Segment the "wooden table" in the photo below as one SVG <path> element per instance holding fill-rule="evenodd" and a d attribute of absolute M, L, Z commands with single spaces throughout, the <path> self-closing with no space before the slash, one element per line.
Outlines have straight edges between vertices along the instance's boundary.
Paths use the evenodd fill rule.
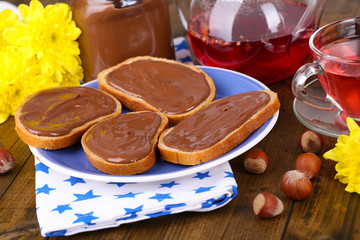
<path fill-rule="evenodd" d="M 281 104 L 280 115 L 278 121 L 272 131 L 256 146 L 263 149 L 268 155 L 270 160 L 269 167 L 263 175 L 253 175 L 246 172 L 243 166 L 243 155 L 230 161 L 238 186 L 238 195 L 227 205 L 211 212 L 200 213 L 186 212 L 119 226 L 119 227 L 73 235 L 70 239 L 214 239 L 360 239 L 360 196 L 356 194 L 350 194 L 344 191 L 345 185 L 333 179 L 336 173 L 334 169 L 335 162 L 322 159 L 322 167 L 319 175 L 312 180 L 313 186 L 312 194 L 305 201 L 292 201 L 283 194 L 280 185 L 282 175 L 287 171 L 294 168 L 295 159 L 301 152 L 298 143 L 299 135 L 307 129 L 295 118 L 292 108 L 293 97 L 290 86 L 291 79 L 268 86 L 274 91 L 278 93 Z M 34 158 L 29 149 L 18 137 L 14 129 L 14 120 L 11 116 L 5 123 L 0 125 L 0 141 L 12 152 L 16 159 L 16 167 L 5 175 L 0 176 L 0 239 L 41 239 L 35 208 L 35 181 Z M 275 194 L 283 201 L 285 208 L 281 215 L 271 219 L 261 219 L 254 215 L 252 208 L 252 202 L 254 198 L 260 191 L 269 191 Z M 345 17 L 349 9 L 359 11 L 359 5 L 358 0 L 330 1 L 324 12 L 323 23 Z M 174 1 L 169 1 L 172 19 L 173 35 L 177 36 L 185 33 L 176 16 Z M 319 156 L 334 146 L 336 139 L 324 136 L 324 147 Z M 54 237 L 51 239 L 64 239 L 61 237 Z M 23 1 L 11 1 L 17 3 Z M 46 1 L 52 3 L 56 1 Z"/>

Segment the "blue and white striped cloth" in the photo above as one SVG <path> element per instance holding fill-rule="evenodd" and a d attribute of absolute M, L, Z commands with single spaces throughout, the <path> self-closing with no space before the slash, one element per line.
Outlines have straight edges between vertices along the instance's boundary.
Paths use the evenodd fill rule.
<path fill-rule="evenodd" d="M 74 177 L 56 171 L 46 166 L 35 157 L 35 166 L 36 210 L 42 236 L 67 236 L 82 232 L 114 227 L 123 224 L 186 211 L 210 211 L 223 206 L 237 195 L 237 185 L 230 166 L 227 162 L 212 169 L 192 174 L 184 177 L 154 182 L 132 183 L 102 182 Z M 184 38 L 175 38 L 174 42 L 177 60 L 192 65 L 190 54 Z"/>

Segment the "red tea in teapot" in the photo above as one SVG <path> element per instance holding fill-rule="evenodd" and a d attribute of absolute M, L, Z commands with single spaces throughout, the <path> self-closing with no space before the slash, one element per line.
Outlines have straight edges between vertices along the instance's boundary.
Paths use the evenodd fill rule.
<path fill-rule="evenodd" d="M 219 67 L 234 70 L 251 76 L 267 84 L 273 83 L 290 77 L 306 60 L 309 54 L 308 39 L 314 31 L 315 22 L 311 21 L 312 26 L 306 26 L 298 29 L 297 27 L 307 7 L 305 4 L 291 1 L 277 1 L 262 3 L 262 4 L 243 1 L 239 1 L 235 7 L 227 9 L 236 9 L 233 11 L 226 11 L 220 6 L 215 5 L 210 9 L 199 13 L 193 16 L 189 22 L 188 29 L 188 35 L 193 50 L 199 62 L 204 65 Z"/>

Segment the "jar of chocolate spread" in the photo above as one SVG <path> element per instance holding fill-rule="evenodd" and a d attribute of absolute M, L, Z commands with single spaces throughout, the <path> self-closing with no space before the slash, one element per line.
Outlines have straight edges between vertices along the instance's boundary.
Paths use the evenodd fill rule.
<path fill-rule="evenodd" d="M 171 35 L 168 6 L 167 0 L 72 0 L 71 6 L 73 13 L 73 17 L 77 25 L 82 31 L 79 40 L 82 64 L 84 69 L 84 81 L 89 81 L 97 78 L 97 74 L 101 71 L 117 64 L 131 57 L 146 55 L 174 59 L 174 50 Z"/>

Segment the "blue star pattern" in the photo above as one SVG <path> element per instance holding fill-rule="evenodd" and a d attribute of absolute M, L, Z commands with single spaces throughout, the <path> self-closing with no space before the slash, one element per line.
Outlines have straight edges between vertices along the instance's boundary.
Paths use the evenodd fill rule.
<path fill-rule="evenodd" d="M 126 217 L 122 217 L 115 220 L 117 221 L 125 221 L 136 218 L 138 217 L 137 213 L 142 211 L 143 207 L 143 205 L 141 205 L 135 208 L 124 208 Z"/>
<path fill-rule="evenodd" d="M 192 178 L 199 178 L 201 180 L 205 178 L 209 178 L 210 177 L 209 172 L 211 171 L 206 171 L 208 172 L 200 173 L 202 172 L 197 172 L 197 175 Z"/>
<path fill-rule="evenodd" d="M 127 192 L 129 193 L 118 195 L 113 195 L 117 197 L 117 199 L 122 198 L 135 198 L 136 194 L 137 195 L 142 193 L 137 193 Z"/>
<path fill-rule="evenodd" d="M 167 199 L 171 199 L 173 198 L 169 195 L 172 193 L 160 194 L 162 193 L 156 193 L 155 195 L 149 198 L 150 199 L 155 199 L 159 202 L 161 202 Z"/>
<path fill-rule="evenodd" d="M 107 184 L 111 184 L 115 185 L 120 188 L 121 187 L 122 187 L 127 184 L 133 184 L 131 183 L 122 183 L 110 182 Z"/>
<path fill-rule="evenodd" d="M 78 177 L 69 176 L 71 177 L 63 181 L 68 182 L 72 183 L 71 184 L 71 186 L 73 186 L 78 183 L 87 183 L 81 178 L 76 178 Z"/>
<path fill-rule="evenodd" d="M 41 171 L 47 174 L 49 173 L 49 167 L 44 164 L 41 162 L 40 162 L 36 164 L 35 167 L 35 172 L 37 172 Z"/>
<path fill-rule="evenodd" d="M 92 223 L 92 221 L 97 219 L 100 217 L 97 217 L 93 216 L 93 212 L 94 214 L 93 210 L 92 212 L 86 213 L 85 214 L 75 213 L 75 214 L 77 218 L 73 223 L 83 222 L 84 223 L 88 225 L 93 225 L 96 223 Z"/>
<path fill-rule="evenodd" d="M 225 178 L 229 177 L 230 178 L 234 178 L 234 176 L 232 172 L 225 172 L 226 175 Z"/>
<path fill-rule="evenodd" d="M 143 205 L 141 205 L 135 208 L 124 208 L 126 216 L 128 214 L 133 214 L 139 212 L 141 212 L 143 208 Z"/>
<path fill-rule="evenodd" d="M 200 187 L 196 189 L 194 189 L 195 193 L 197 194 L 209 191 L 216 186 L 212 186 L 210 187 Z"/>
<path fill-rule="evenodd" d="M 41 193 L 50 194 L 50 190 L 51 191 L 55 190 L 55 188 L 50 188 L 46 183 L 45 185 L 39 188 L 36 188 L 36 195 L 40 194 Z"/>
<path fill-rule="evenodd" d="M 60 214 L 61 214 L 67 210 L 72 210 L 72 207 L 71 209 L 70 204 L 67 204 L 63 205 L 59 205 L 51 211 L 58 211 L 59 213 Z"/>
<path fill-rule="evenodd" d="M 118 226 L 122 224 L 188 211 L 210 211 L 223 206 L 237 195 L 237 185 L 230 166 L 227 162 L 210 169 L 193 173 L 173 179 L 167 179 L 151 182 L 119 182 L 113 181 L 105 182 L 71 176 L 54 170 L 41 163 L 43 156 L 35 155 L 35 166 L 36 212 L 42 236 L 68 236 L 85 231 L 91 231 L 99 229 Z M 179 40 L 174 39 L 174 43 L 177 47 L 176 59 L 183 61 L 189 57 L 189 52 L 183 38 Z"/>
<path fill-rule="evenodd" d="M 166 188 L 164 187 L 168 188 L 171 188 L 176 185 L 180 185 L 181 184 L 174 182 L 176 181 L 172 181 L 168 183 L 159 184 L 162 185 L 158 188 Z"/>
<path fill-rule="evenodd" d="M 100 195 L 95 195 L 93 194 L 93 190 L 88 191 L 87 193 L 83 194 L 73 194 L 77 199 L 76 198 L 75 202 L 77 201 L 81 201 L 95 198 L 100 197 L 102 196 Z"/>
<path fill-rule="evenodd" d="M 82 182 L 81 178 L 72 177 L 49 169 L 49 174 L 40 173 L 36 175 L 36 190 L 37 214 L 43 236 L 68 236 L 79 232 L 117 226 L 121 224 L 183 212 L 188 210 L 195 211 L 210 211 L 225 205 L 237 195 L 236 181 L 231 175 L 230 164 L 226 163 L 219 167 L 180 178 L 149 183 L 112 183 L 89 181 Z M 57 221 L 52 221 L 55 213 Z"/>

